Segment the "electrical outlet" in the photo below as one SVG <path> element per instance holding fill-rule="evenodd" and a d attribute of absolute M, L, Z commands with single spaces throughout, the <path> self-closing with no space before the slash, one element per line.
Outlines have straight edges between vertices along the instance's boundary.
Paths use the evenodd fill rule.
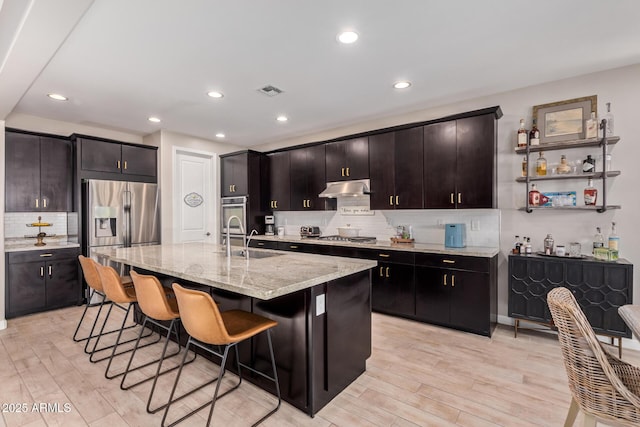
<path fill-rule="evenodd" d="M 436 221 L 437 226 L 442 227 L 444 227 L 444 220 L 440 218 L 439 217 Z"/>
<path fill-rule="evenodd" d="M 471 223 L 471 230 L 474 231 L 479 231 L 480 229 L 480 221 L 478 220 L 472 220 Z"/>

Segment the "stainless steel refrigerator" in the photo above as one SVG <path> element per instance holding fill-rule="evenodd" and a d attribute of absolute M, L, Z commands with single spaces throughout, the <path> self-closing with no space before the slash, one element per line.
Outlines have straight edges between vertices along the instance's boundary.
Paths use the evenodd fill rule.
<path fill-rule="evenodd" d="M 83 240 L 86 254 L 97 259 L 94 253 L 95 248 L 114 247 L 129 247 L 156 244 L 160 244 L 160 226 L 159 205 L 157 184 L 135 182 L 96 180 L 88 180 L 83 183 Z M 113 265 L 121 274 L 125 273 L 123 266 Z"/>

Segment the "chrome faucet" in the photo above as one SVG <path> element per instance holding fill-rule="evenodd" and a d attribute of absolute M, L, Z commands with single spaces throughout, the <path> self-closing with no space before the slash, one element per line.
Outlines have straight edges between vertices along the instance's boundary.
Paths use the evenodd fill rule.
<path fill-rule="evenodd" d="M 234 215 L 233 215 L 228 218 L 226 230 L 226 256 L 230 258 L 231 256 L 230 234 L 230 225 L 231 221 L 235 218 L 238 222 L 242 233 L 243 235 L 245 232 L 242 222 L 238 216 Z"/>
<path fill-rule="evenodd" d="M 258 234 L 258 231 L 254 229 L 252 229 L 246 241 L 245 248 L 245 255 L 248 260 L 249 256 L 249 245 L 251 238 L 254 234 Z"/>

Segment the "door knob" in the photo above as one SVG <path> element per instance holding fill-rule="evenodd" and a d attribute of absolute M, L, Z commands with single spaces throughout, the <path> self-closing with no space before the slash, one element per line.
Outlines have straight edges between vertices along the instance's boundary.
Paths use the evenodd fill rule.
<path fill-rule="evenodd" d="M 206 236 L 210 236 L 212 234 L 210 232 L 206 232 Z"/>

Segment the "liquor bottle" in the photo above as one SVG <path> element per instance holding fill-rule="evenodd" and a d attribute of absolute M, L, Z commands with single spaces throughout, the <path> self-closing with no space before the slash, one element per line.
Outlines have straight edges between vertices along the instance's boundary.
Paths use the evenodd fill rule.
<path fill-rule="evenodd" d="M 544 250 L 546 255 L 552 255 L 554 252 L 554 240 L 551 234 L 547 234 L 546 238 L 544 240 Z"/>
<path fill-rule="evenodd" d="M 528 167 L 527 156 L 524 156 L 522 162 L 522 176 L 525 177 L 528 175 Z"/>
<path fill-rule="evenodd" d="M 614 135 L 614 118 L 610 108 L 611 104 L 612 103 L 606 103 L 607 111 L 604 117 L 602 118 L 606 119 L 606 122 L 605 129 L 603 133 L 605 137 L 610 137 Z"/>
<path fill-rule="evenodd" d="M 595 254 L 595 249 L 598 248 L 603 248 L 604 246 L 604 238 L 601 232 L 601 231 L 600 227 L 596 227 L 597 232 L 596 233 L 593 240 L 593 247 L 592 254 Z"/>
<path fill-rule="evenodd" d="M 616 228 L 615 230 L 616 223 L 612 222 L 611 234 L 609 235 L 608 240 L 608 247 L 610 250 L 614 250 L 618 251 L 619 249 L 619 243 L 620 239 L 618 235 L 616 233 Z"/>
<path fill-rule="evenodd" d="M 539 153 L 539 157 L 536 161 L 536 172 L 537 176 L 546 176 L 547 174 L 547 162 L 543 152 L 542 151 Z"/>
<path fill-rule="evenodd" d="M 520 119 L 520 127 L 517 132 L 517 144 L 518 148 L 523 148 L 527 146 L 527 137 L 528 133 L 525 127 L 524 119 Z"/>
<path fill-rule="evenodd" d="M 597 197 L 597 190 L 593 185 L 593 179 L 589 177 L 587 186 L 584 190 L 584 201 L 585 205 L 589 206 L 596 205 Z"/>
<path fill-rule="evenodd" d="M 527 236 L 527 241 L 525 245 L 525 253 L 527 254 L 531 254 L 532 252 L 532 246 L 530 242 L 530 238 L 528 237 Z"/>
<path fill-rule="evenodd" d="M 539 191 L 537 190 L 536 185 L 537 184 L 533 184 L 531 185 L 531 189 L 529 192 L 529 205 L 534 206 L 539 206 L 540 204 L 540 199 L 541 195 Z"/>
<path fill-rule="evenodd" d="M 532 146 L 536 145 L 536 146 L 540 144 L 540 133 L 537 127 L 536 119 L 534 117 L 533 121 L 532 128 L 529 134 L 529 144 Z"/>
<path fill-rule="evenodd" d="M 517 235 L 514 237 L 516 238 L 512 252 L 514 254 L 519 254 L 520 252 L 520 245 L 521 247 L 520 237 L 521 236 Z"/>
<path fill-rule="evenodd" d="M 561 155 L 560 164 L 557 168 L 557 173 L 560 174 L 567 174 L 571 172 L 571 169 L 568 163 L 565 155 Z"/>
<path fill-rule="evenodd" d="M 583 165 L 582 169 L 583 173 L 591 173 L 595 172 L 595 159 L 593 159 L 591 155 L 587 155 L 587 158 L 583 161 Z"/>
<path fill-rule="evenodd" d="M 525 236 L 523 236 L 523 241 L 520 247 L 520 254 L 525 254 L 526 252 L 526 243 L 527 237 Z"/>
<path fill-rule="evenodd" d="M 598 121 L 596 117 L 596 113 L 595 112 L 591 112 L 591 117 L 585 121 L 585 137 L 586 139 L 593 138 L 597 138 L 598 136 L 598 130 L 599 126 Z"/>

